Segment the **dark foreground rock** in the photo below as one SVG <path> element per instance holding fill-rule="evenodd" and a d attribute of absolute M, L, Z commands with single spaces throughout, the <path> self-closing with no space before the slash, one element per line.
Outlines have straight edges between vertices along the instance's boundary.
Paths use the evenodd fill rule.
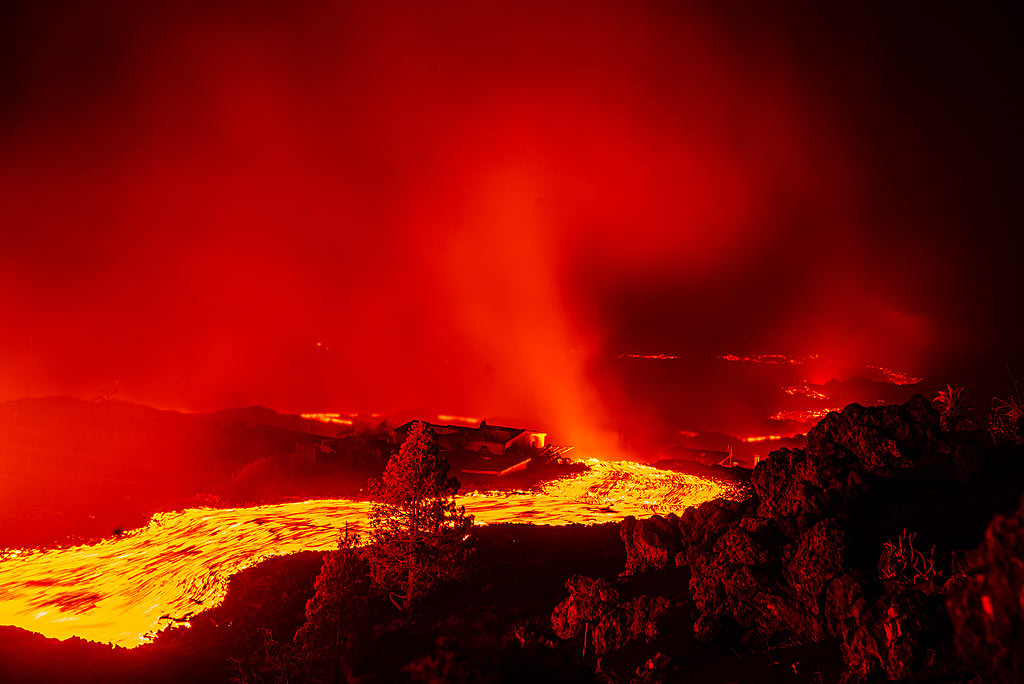
<path fill-rule="evenodd" d="M 955 635 L 956 648 L 961 661 L 969 670 L 979 673 L 986 682 L 1024 682 L 1024 501 L 1021 506 L 1013 515 L 997 516 L 988 527 L 983 543 L 966 557 L 963 575 L 954 580 L 948 590 L 946 600 Z"/>
<path fill-rule="evenodd" d="M 620 532 L 626 551 L 626 574 L 662 568 L 674 563 L 676 554 L 683 549 L 683 538 L 680 531 L 679 518 L 672 513 L 667 518 L 657 515 L 638 520 L 630 515 L 622 522 Z"/>
<path fill-rule="evenodd" d="M 846 633 L 841 647 L 847 667 L 845 678 L 849 681 L 885 680 L 900 681 L 942 676 L 955 668 L 949 657 L 949 629 L 942 596 L 912 588 L 886 594 L 855 622 L 856 628 Z"/>
<path fill-rule="evenodd" d="M 940 430 L 939 415 L 923 397 L 917 395 L 901 406 L 851 406 L 827 416 L 808 433 L 806 448 L 777 450 L 751 473 L 752 497 L 745 502 L 713 501 L 676 516 L 624 521 L 620 529 L 627 555 L 624 582 L 641 582 L 644 574 L 674 566 L 688 570 L 694 638 L 713 647 L 759 652 L 811 643 L 835 643 L 845 663 L 844 682 L 983 676 L 983 681 L 1024 681 L 1022 625 L 1024 614 L 1024 513 L 995 518 L 978 550 L 966 552 L 981 541 L 988 522 L 996 512 L 1014 510 L 1024 488 L 1024 455 L 1015 445 L 996 447 L 985 433 L 947 433 Z M 672 621 L 676 607 L 658 619 Z"/>
<path fill-rule="evenodd" d="M 567 580 L 566 585 L 570 595 L 554 609 L 551 620 L 553 630 L 560 639 L 571 639 L 584 634 L 584 650 L 591 648 L 594 653 L 599 656 L 623 646 L 630 641 L 642 638 L 650 641 L 659 635 L 659 622 L 668 612 L 671 603 L 663 597 L 638 596 L 628 600 L 623 599 L 619 591 L 606 580 L 576 575 Z"/>

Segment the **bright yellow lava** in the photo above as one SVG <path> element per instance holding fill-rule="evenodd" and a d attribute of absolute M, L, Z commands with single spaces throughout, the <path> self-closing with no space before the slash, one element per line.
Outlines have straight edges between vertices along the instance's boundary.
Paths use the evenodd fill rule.
<path fill-rule="evenodd" d="M 171 622 L 165 615 L 181 619 L 222 602 L 230 576 L 270 556 L 336 548 L 339 531 L 347 522 L 355 531 L 365 532 L 370 503 L 335 499 L 228 509 L 194 509 L 156 514 L 145 527 L 89 545 L 43 550 L 9 550 L 0 554 L 0 622 L 61 639 L 75 636 L 131 648 L 145 642 Z M 543 484 L 535 491 L 470 493 L 459 498 L 479 524 L 515 522 L 546 525 L 593 524 L 617 520 L 629 515 L 676 512 L 712 499 L 735 495 L 734 486 L 708 479 L 627 462 L 605 462 L 589 458 L 585 472 Z"/>

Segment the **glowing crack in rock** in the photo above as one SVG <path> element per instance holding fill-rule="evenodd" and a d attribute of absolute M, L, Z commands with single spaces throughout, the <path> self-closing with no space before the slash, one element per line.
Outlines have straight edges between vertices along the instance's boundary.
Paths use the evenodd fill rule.
<path fill-rule="evenodd" d="M 174 618 L 184 620 L 223 601 L 230 576 L 270 556 L 335 548 L 340 530 L 347 524 L 357 532 L 366 533 L 370 502 L 339 499 L 309 501 L 230 509 L 193 509 L 155 514 L 147 526 L 93 544 L 44 550 L 11 550 L 0 554 L 0 622 L 61 639 L 75 636 L 132 648 L 147 641 Z M 715 498 L 738 496 L 737 487 L 710 479 L 627 462 L 608 462 L 588 458 L 585 472 L 544 483 L 532 491 L 472 492 L 459 498 L 479 524 L 511 522 L 546 525 L 593 524 L 619 520 L 629 515 L 677 512 Z"/>
<path fill-rule="evenodd" d="M 622 353 L 618 355 L 618 359 L 630 359 L 653 360 L 676 360 L 680 356 L 663 354 L 649 354 L 645 355 L 641 354 Z"/>

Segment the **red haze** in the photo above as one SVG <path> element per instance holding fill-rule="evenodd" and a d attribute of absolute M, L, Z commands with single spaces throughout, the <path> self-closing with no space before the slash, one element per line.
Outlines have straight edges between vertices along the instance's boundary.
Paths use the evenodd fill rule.
<path fill-rule="evenodd" d="M 1002 317 L 1011 260 L 1001 227 L 1018 216 L 1004 154 L 1020 103 L 1006 94 L 1005 45 L 990 35 L 999 18 L 891 15 L 882 9 L 735 12 L 662 3 L 434 3 L 404 9 L 301 3 L 151 4 L 119 3 L 47 13 L 27 7 L 9 24 L 0 133 L 0 208 L 4 222 L 0 255 L 0 397 L 66 392 L 88 398 L 116 387 L 120 397 L 189 410 L 258 403 L 285 410 L 405 410 L 523 418 L 579 441 L 610 425 L 608 404 L 618 391 L 601 364 L 621 353 L 715 355 L 730 352 L 828 353 L 839 363 L 877 363 L 920 375 L 958 354 L 1021 341 L 1019 328 Z"/>

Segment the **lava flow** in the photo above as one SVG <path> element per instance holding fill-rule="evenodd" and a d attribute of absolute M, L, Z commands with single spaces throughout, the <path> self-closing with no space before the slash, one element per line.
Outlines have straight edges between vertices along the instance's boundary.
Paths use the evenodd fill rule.
<path fill-rule="evenodd" d="M 73 636 L 130 647 L 144 643 L 173 621 L 184 622 L 194 613 L 215 606 L 224 598 L 230 576 L 270 556 L 335 548 L 340 528 L 347 524 L 365 534 L 370 502 L 338 499 L 299 502 L 230 509 L 194 509 L 156 514 L 146 527 L 89 545 L 43 550 L 12 550 L 0 555 L 0 622 L 62 639 Z M 543 484 L 532 491 L 470 493 L 459 498 L 479 524 L 511 522 L 551 525 L 604 523 L 631 515 L 676 512 L 715 498 L 736 496 L 735 487 L 706 478 L 625 462 L 605 462 L 589 458 L 585 472 Z"/>

